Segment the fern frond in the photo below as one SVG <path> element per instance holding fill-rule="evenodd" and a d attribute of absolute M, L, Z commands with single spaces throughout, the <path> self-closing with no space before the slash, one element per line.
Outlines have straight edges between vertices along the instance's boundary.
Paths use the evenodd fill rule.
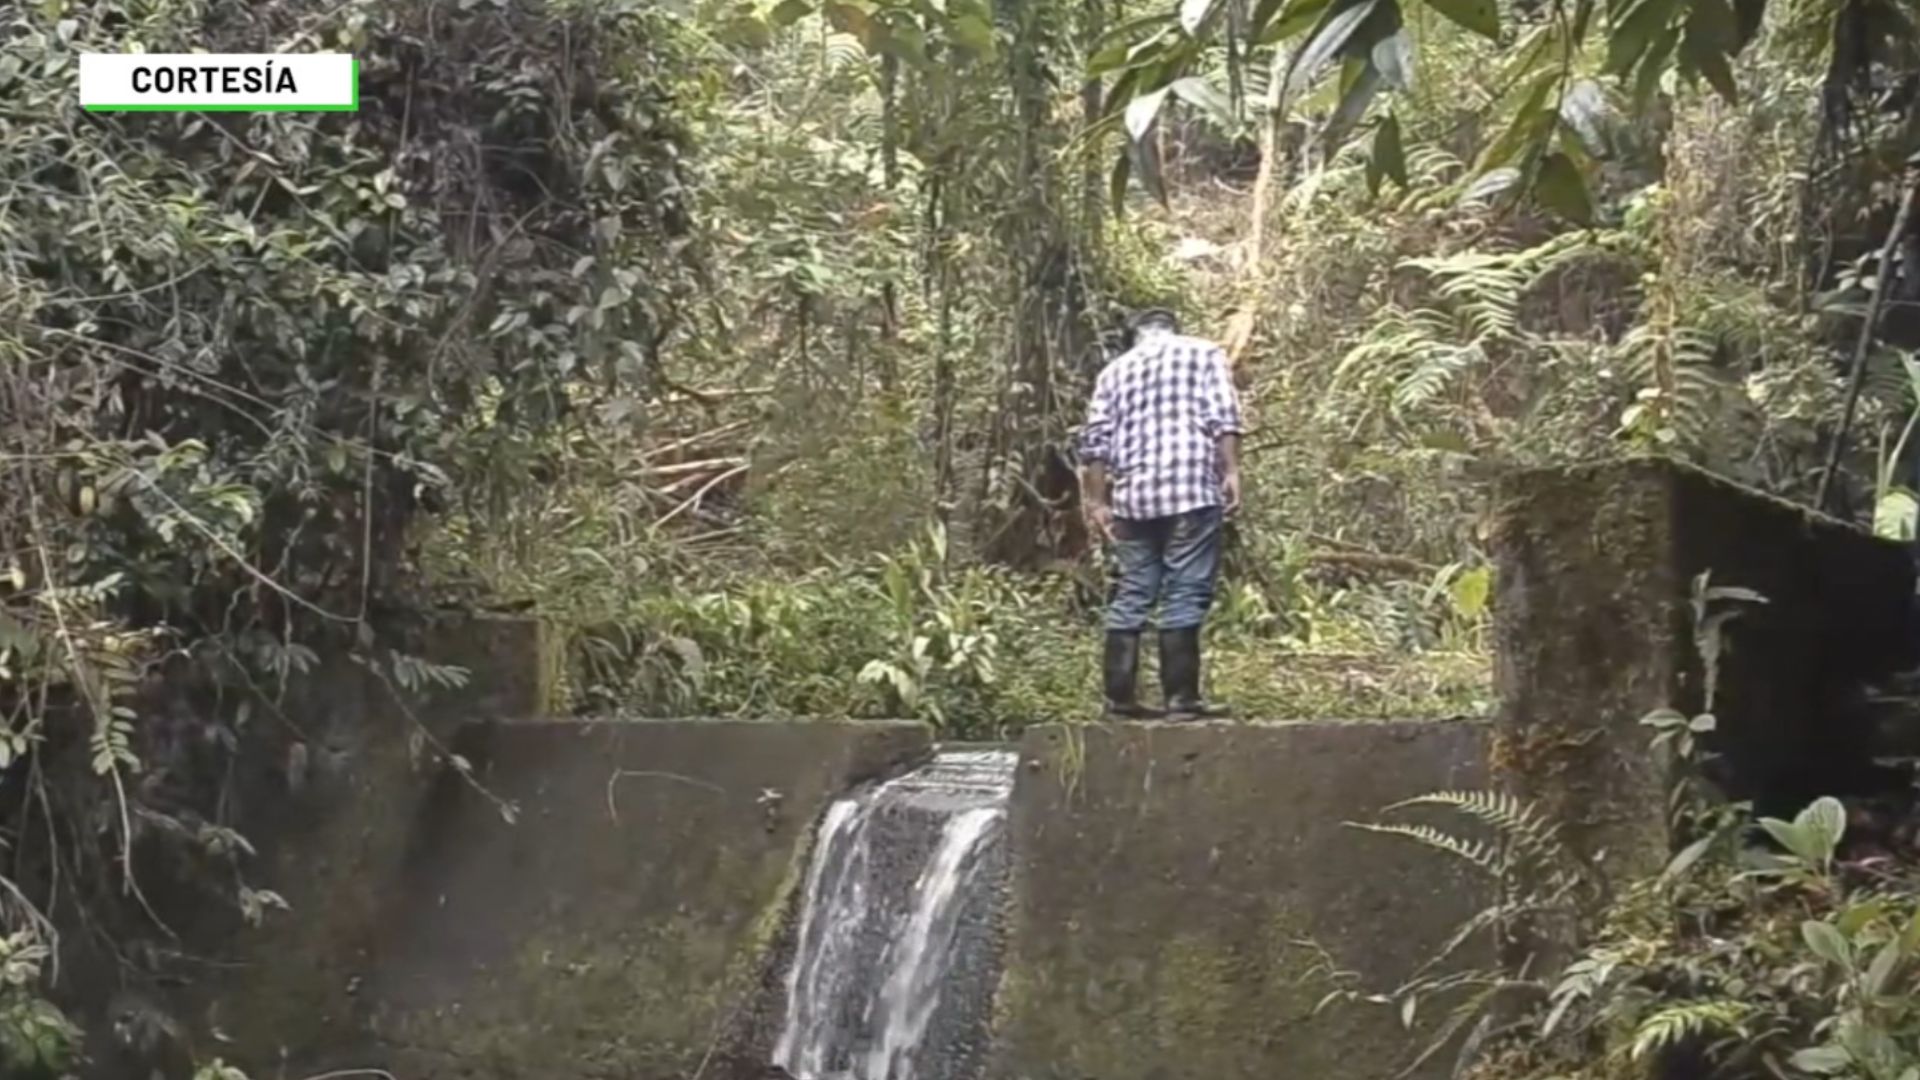
<path fill-rule="evenodd" d="M 1433 972 L 1447 964 L 1460 949 L 1477 934 L 1511 918 L 1505 903 L 1501 902 L 1483 908 L 1462 922 L 1443 945 L 1417 968 L 1397 994 L 1406 993 L 1431 982 Z"/>
<path fill-rule="evenodd" d="M 1458 1036 L 1480 1017 L 1492 1000 L 1506 988 L 1503 983 L 1495 980 L 1457 1004 L 1448 1014 L 1422 1052 L 1396 1075 L 1395 1080 L 1402 1080 L 1418 1072 Z"/>
<path fill-rule="evenodd" d="M 869 62 L 865 48 L 857 37 L 849 33 L 833 32 L 827 36 L 822 53 L 828 72 L 836 75 L 851 70 L 863 69 Z"/>
<path fill-rule="evenodd" d="M 1423 271 L 1435 279 L 1437 293 L 1455 306 L 1462 323 L 1477 340 L 1507 339 L 1517 333 L 1518 312 L 1525 294 L 1535 279 L 1527 264 L 1528 252 L 1510 253 L 1467 252 L 1448 256 L 1408 260 L 1404 265 Z"/>
<path fill-rule="evenodd" d="M 1394 407 L 1403 413 L 1415 410 L 1445 393 L 1459 375 L 1485 356 L 1477 346 L 1459 347 L 1439 346 L 1423 350 L 1415 368 L 1396 385 L 1392 398 Z"/>
<path fill-rule="evenodd" d="M 1406 156 L 1411 186 L 1417 189 L 1442 187 L 1448 184 L 1466 169 L 1466 164 L 1462 159 L 1441 147 L 1433 144 L 1421 144 L 1409 149 Z"/>
<path fill-rule="evenodd" d="M 1458 790 L 1431 793 L 1400 801 L 1385 808 L 1386 813 L 1414 807 L 1438 807 L 1451 809 L 1481 822 L 1514 844 L 1515 848 L 1542 863 L 1552 862 L 1558 853 L 1558 825 L 1551 821 L 1532 804 L 1506 792 L 1477 790 Z"/>
<path fill-rule="evenodd" d="M 1876 349 L 1869 355 L 1863 375 L 1862 391 L 1870 399 L 1881 403 L 1890 410 L 1903 411 L 1912 406 L 1914 382 L 1908 371 L 1903 357 L 1896 349 Z"/>
<path fill-rule="evenodd" d="M 1645 323 L 1633 329 L 1612 352 L 1620 368 L 1642 388 L 1639 398 L 1647 414 L 1638 423 L 1643 431 L 1661 431 L 1661 438 L 1681 451 L 1701 450 L 1720 418 L 1742 413 L 1745 397 L 1715 365 L 1720 339 L 1713 333 L 1702 328 Z"/>
<path fill-rule="evenodd" d="M 1378 834 L 1401 837 L 1460 859 L 1495 877 L 1501 875 L 1501 862 L 1497 849 L 1485 842 L 1458 838 L 1432 826 L 1346 822 L 1347 827 Z"/>
<path fill-rule="evenodd" d="M 1629 1046 L 1629 1057 L 1636 1061 L 1700 1035 L 1718 1033 L 1730 1036 L 1744 1036 L 1745 1021 L 1754 1011 L 1752 1006 L 1737 1001 L 1720 1000 L 1682 1003 L 1661 1009 L 1640 1023 Z"/>
<path fill-rule="evenodd" d="M 1448 790 L 1419 795 L 1391 804 L 1385 808 L 1386 812 L 1421 806 L 1443 807 L 1465 813 L 1506 835 L 1550 835 L 1555 828 L 1533 804 L 1510 793 L 1490 790 Z"/>

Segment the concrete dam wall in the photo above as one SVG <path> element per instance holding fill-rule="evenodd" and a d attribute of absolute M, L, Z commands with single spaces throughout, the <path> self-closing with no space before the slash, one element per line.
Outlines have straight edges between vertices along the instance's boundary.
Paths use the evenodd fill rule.
<path fill-rule="evenodd" d="M 572 1078 L 766 1078 L 779 1040 L 814 828 L 838 793 L 921 762 L 932 752 L 931 731 L 914 723 L 612 721 L 475 723 L 459 741 L 485 791 L 447 776 L 412 821 L 411 853 L 380 888 L 382 917 L 357 962 L 324 966 L 354 984 L 334 1015 L 277 1016 L 271 1042 L 246 1047 L 253 1061 L 289 1061 L 288 1075 L 374 1065 L 420 1080 Z M 1212 1077 L 1268 1070 L 1386 1080 L 1414 1041 L 1390 1010 L 1357 1002 L 1316 1008 L 1342 984 L 1390 990 L 1484 901 L 1484 888 L 1402 842 L 1345 828 L 1403 797 L 1483 783 L 1483 724 L 1405 722 L 1035 728 L 1020 745 L 1011 796 L 1001 965 L 984 1073 L 1001 1078 Z M 277 967 L 270 954 L 223 998 L 277 996 L 315 972 Z M 517 821 L 503 821 L 496 797 L 516 805 Z M 297 910 L 326 898 L 289 896 Z"/>
<path fill-rule="evenodd" d="M 1520 792 L 1552 812 L 1599 873 L 1643 874 L 1671 850 L 1663 806 L 1672 764 L 1654 759 L 1638 718 L 1660 704 L 1697 710 L 1704 693 L 1690 622 L 1698 575 L 1765 593 L 1769 601 L 1729 624 L 1718 705 L 1724 788 L 1762 803 L 1791 804 L 1797 776 L 1839 786 L 1871 742 L 1846 707 L 1852 688 L 1889 665 L 1913 590 L 1913 567 L 1901 549 L 1677 465 L 1638 462 L 1515 476 L 1496 493 L 1496 714 L 1488 719 L 1065 725 L 1030 728 L 990 784 L 940 765 L 929 728 L 892 722 L 542 720 L 547 650 L 532 623 L 490 622 L 453 637 L 439 655 L 475 654 L 476 686 L 423 719 L 472 769 L 424 777 L 408 770 L 401 734 L 355 748 L 354 781 L 304 811 L 301 828 L 263 848 L 269 879 L 297 913 L 232 941 L 221 968 L 180 1010 L 198 1028 L 226 1032 L 225 1055 L 267 1077 L 376 1066 L 406 1080 L 763 1080 L 801 1071 L 800 1080 L 1205 1080 L 1233 1076 L 1397 1078 L 1428 1044 L 1436 1017 L 1403 1018 L 1365 997 L 1399 986 L 1494 896 L 1491 883 L 1406 840 L 1355 829 L 1402 800 L 1445 789 Z M 1441 1053 L 1410 1075 L 1446 1076 L 1453 1059 Z M 1491 948 L 1476 941 L 1454 963 L 1486 963 Z M 1392 820 L 1460 825 L 1398 810 Z"/>

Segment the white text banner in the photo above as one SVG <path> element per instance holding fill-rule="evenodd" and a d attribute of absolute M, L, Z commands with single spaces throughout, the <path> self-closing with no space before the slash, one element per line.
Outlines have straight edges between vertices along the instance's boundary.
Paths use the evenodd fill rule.
<path fill-rule="evenodd" d="M 357 64 L 350 54 L 83 54 L 80 59 L 80 104 L 94 111 L 355 111 L 358 104 Z"/>

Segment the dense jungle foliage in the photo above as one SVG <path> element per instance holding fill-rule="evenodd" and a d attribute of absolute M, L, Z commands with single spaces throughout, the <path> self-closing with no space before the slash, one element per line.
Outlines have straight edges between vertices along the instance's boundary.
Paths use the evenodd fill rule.
<path fill-rule="evenodd" d="M 990 736 L 1029 720 L 1090 718 L 1101 560 L 1079 520 L 1070 440 L 1086 390 L 1132 305 L 1167 303 L 1229 347 L 1255 432 L 1210 654 L 1212 692 L 1251 714 L 1472 712 L 1484 706 L 1488 595 L 1479 481 L 1499 470 L 1635 447 L 1687 456 L 1757 486 L 1912 536 L 1919 237 L 1892 228 L 1910 194 L 1920 60 L 1907 0 L 446 0 L 96 0 L 0 2 L 0 800 L 9 807 L 0 886 L 0 1055 L 24 1075 L 72 1068 L 79 1032 L 43 994 L 61 947 L 50 912 L 143 904 L 137 850 L 184 849 L 247 920 L 299 916 L 246 882 L 247 828 L 221 797 L 221 767 L 269 717 L 252 708 L 327 655 L 348 655 L 403 695 L 464 677 L 410 655 L 408 622 L 442 605 L 534 611 L 562 633 L 570 707 L 659 713 L 917 715 L 955 736 Z M 1813 847 L 1800 877 L 1727 883 L 1739 903 L 1728 970 L 1760 971 L 1789 1012 L 1815 997 L 1869 1010 L 1912 954 L 1911 893 L 1844 905 Z M 74 97 L 79 52 L 352 51 L 363 79 L 357 114 L 86 114 Z M 1862 1058 L 1781 1046 L 1769 1074 L 1913 1078 L 1920 1030 L 1906 1005 Z M 1692 1012 L 1674 1030 L 1760 1030 L 1770 1013 L 1728 1006 L 1666 976 L 1637 984 Z M 1674 962 L 1629 909 L 1604 940 L 1637 963 Z M 84 932 L 120 946 L 152 927 L 81 917 Z M 1839 928 L 1805 933 L 1827 970 L 1795 952 L 1793 915 Z M 1569 1075 L 1526 1055 L 1513 1075 Z"/>

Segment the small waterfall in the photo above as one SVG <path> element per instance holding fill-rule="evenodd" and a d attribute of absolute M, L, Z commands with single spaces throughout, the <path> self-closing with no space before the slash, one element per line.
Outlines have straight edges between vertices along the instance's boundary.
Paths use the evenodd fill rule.
<path fill-rule="evenodd" d="M 1012 750 L 944 750 L 923 768 L 833 803 L 822 822 L 806 881 L 796 950 L 786 981 L 787 1010 L 773 1062 L 797 1080 L 967 1080 L 978 1073 L 998 963 L 1000 897 L 1006 874 L 1004 822 L 1016 761 Z"/>

